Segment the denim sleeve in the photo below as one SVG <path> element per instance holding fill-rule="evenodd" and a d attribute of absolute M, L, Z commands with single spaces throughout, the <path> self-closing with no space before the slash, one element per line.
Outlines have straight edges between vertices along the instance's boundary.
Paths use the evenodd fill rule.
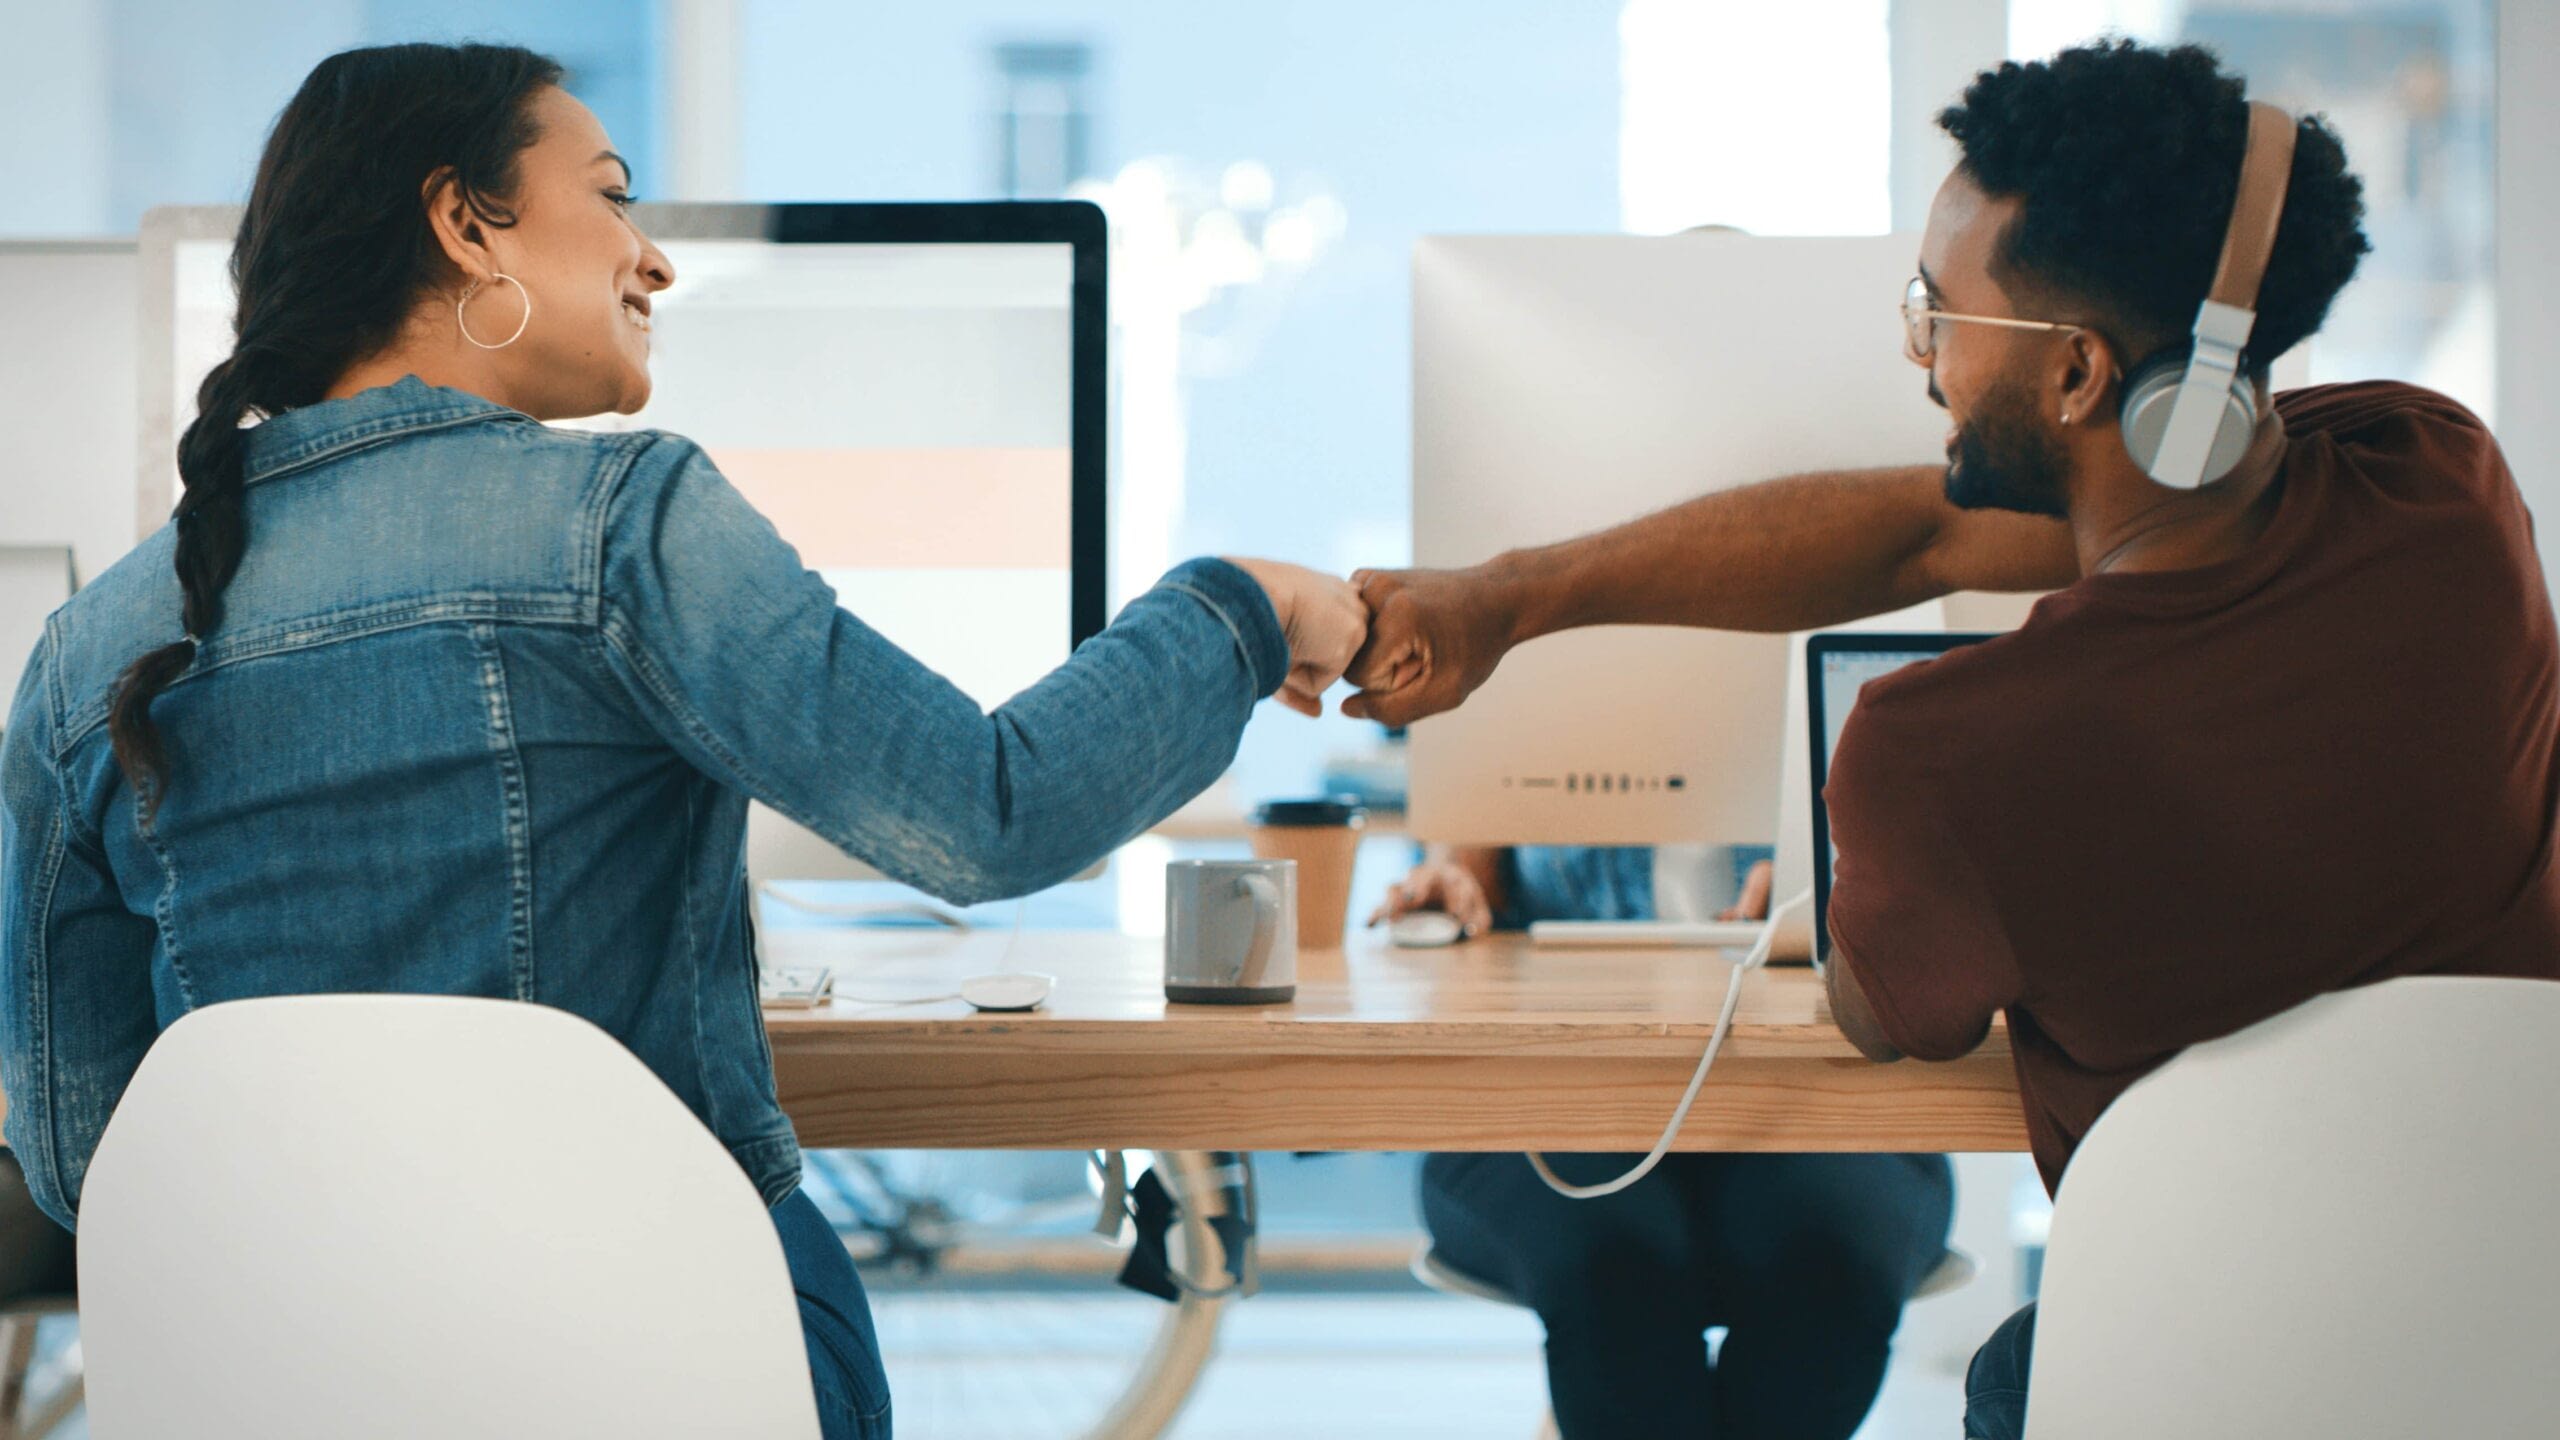
<path fill-rule="evenodd" d="M 1069 878 L 1206 789 L 1230 764 L 1252 707 L 1286 678 L 1288 646 L 1261 586 L 1232 564 L 1199 560 L 1178 568 L 1048 676 L 992 713 L 838 605 L 835 594 L 690 442 L 665 436 L 640 455 L 606 504 L 600 576 L 606 661 L 655 729 L 702 771 L 762 801 L 890 876 L 959 904 L 1029 893 Z"/>
<path fill-rule="evenodd" d="M 7 1097 L 6 1139 L 20 1160 L 32 1197 L 44 1212 L 68 1228 L 74 1225 L 84 1171 L 111 1113 L 158 1031 L 149 978 L 155 932 L 150 921 L 125 909 L 94 837 L 79 833 L 55 764 L 50 644 L 40 644 L 27 670 L 0 743 L 0 1083 Z"/>

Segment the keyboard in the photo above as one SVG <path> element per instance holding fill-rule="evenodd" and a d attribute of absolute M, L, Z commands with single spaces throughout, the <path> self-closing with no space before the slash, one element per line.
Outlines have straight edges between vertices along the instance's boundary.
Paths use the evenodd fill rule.
<path fill-rule="evenodd" d="M 1667 948 L 1748 948 L 1758 942 L 1765 921 L 1675 922 L 1583 921 L 1544 921 L 1531 924 L 1529 932 L 1533 945 L 1542 948 L 1568 949 Z"/>

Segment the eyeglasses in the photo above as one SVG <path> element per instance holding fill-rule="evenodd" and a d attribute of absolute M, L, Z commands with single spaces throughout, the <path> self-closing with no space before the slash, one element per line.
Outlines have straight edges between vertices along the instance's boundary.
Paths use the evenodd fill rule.
<path fill-rule="evenodd" d="M 1925 280 L 1916 276 L 1907 285 L 1901 307 L 1905 326 L 1905 355 L 1916 364 L 1928 366 L 1934 354 L 1937 322 L 1971 323 L 2011 329 L 2054 332 L 2070 332 L 2086 329 L 2082 325 L 1946 312 L 1936 307 Z"/>

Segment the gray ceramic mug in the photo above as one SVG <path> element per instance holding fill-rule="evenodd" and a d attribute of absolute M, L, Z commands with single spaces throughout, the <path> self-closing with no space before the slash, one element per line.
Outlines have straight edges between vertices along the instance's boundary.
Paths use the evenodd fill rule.
<path fill-rule="evenodd" d="M 1264 1004 L 1294 999 L 1297 955 L 1297 866 L 1293 860 L 1184 860 L 1167 864 L 1165 990 L 1168 1000 L 1181 1003 Z"/>

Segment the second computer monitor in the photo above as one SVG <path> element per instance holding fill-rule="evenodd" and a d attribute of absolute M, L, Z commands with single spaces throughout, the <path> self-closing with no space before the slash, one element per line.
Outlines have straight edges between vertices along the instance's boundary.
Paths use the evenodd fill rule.
<path fill-rule="evenodd" d="M 671 258 L 678 282 L 655 299 L 652 399 L 639 414 L 577 424 L 667 429 L 695 440 L 853 612 L 992 708 L 1043 676 L 1103 623 L 1103 217 L 1081 202 L 640 207 L 634 217 Z"/>
<path fill-rule="evenodd" d="M 1452 567 L 1605 527 L 1715 490 L 1805 470 L 1933 462 L 1944 454 L 1947 417 L 1925 397 L 1926 375 L 1903 360 L 1898 305 L 1917 253 L 1912 237 L 1786 239 L 1699 232 L 1671 237 L 1432 237 L 1415 254 L 1414 511 L 1416 563 Z M 1522 646 L 1463 708 L 1415 727 L 1411 757 L 1412 824 L 1421 837 L 1456 843 L 1652 844 L 1767 842 L 1776 834 L 1788 637 L 1664 628 L 1575 631 Z"/>

